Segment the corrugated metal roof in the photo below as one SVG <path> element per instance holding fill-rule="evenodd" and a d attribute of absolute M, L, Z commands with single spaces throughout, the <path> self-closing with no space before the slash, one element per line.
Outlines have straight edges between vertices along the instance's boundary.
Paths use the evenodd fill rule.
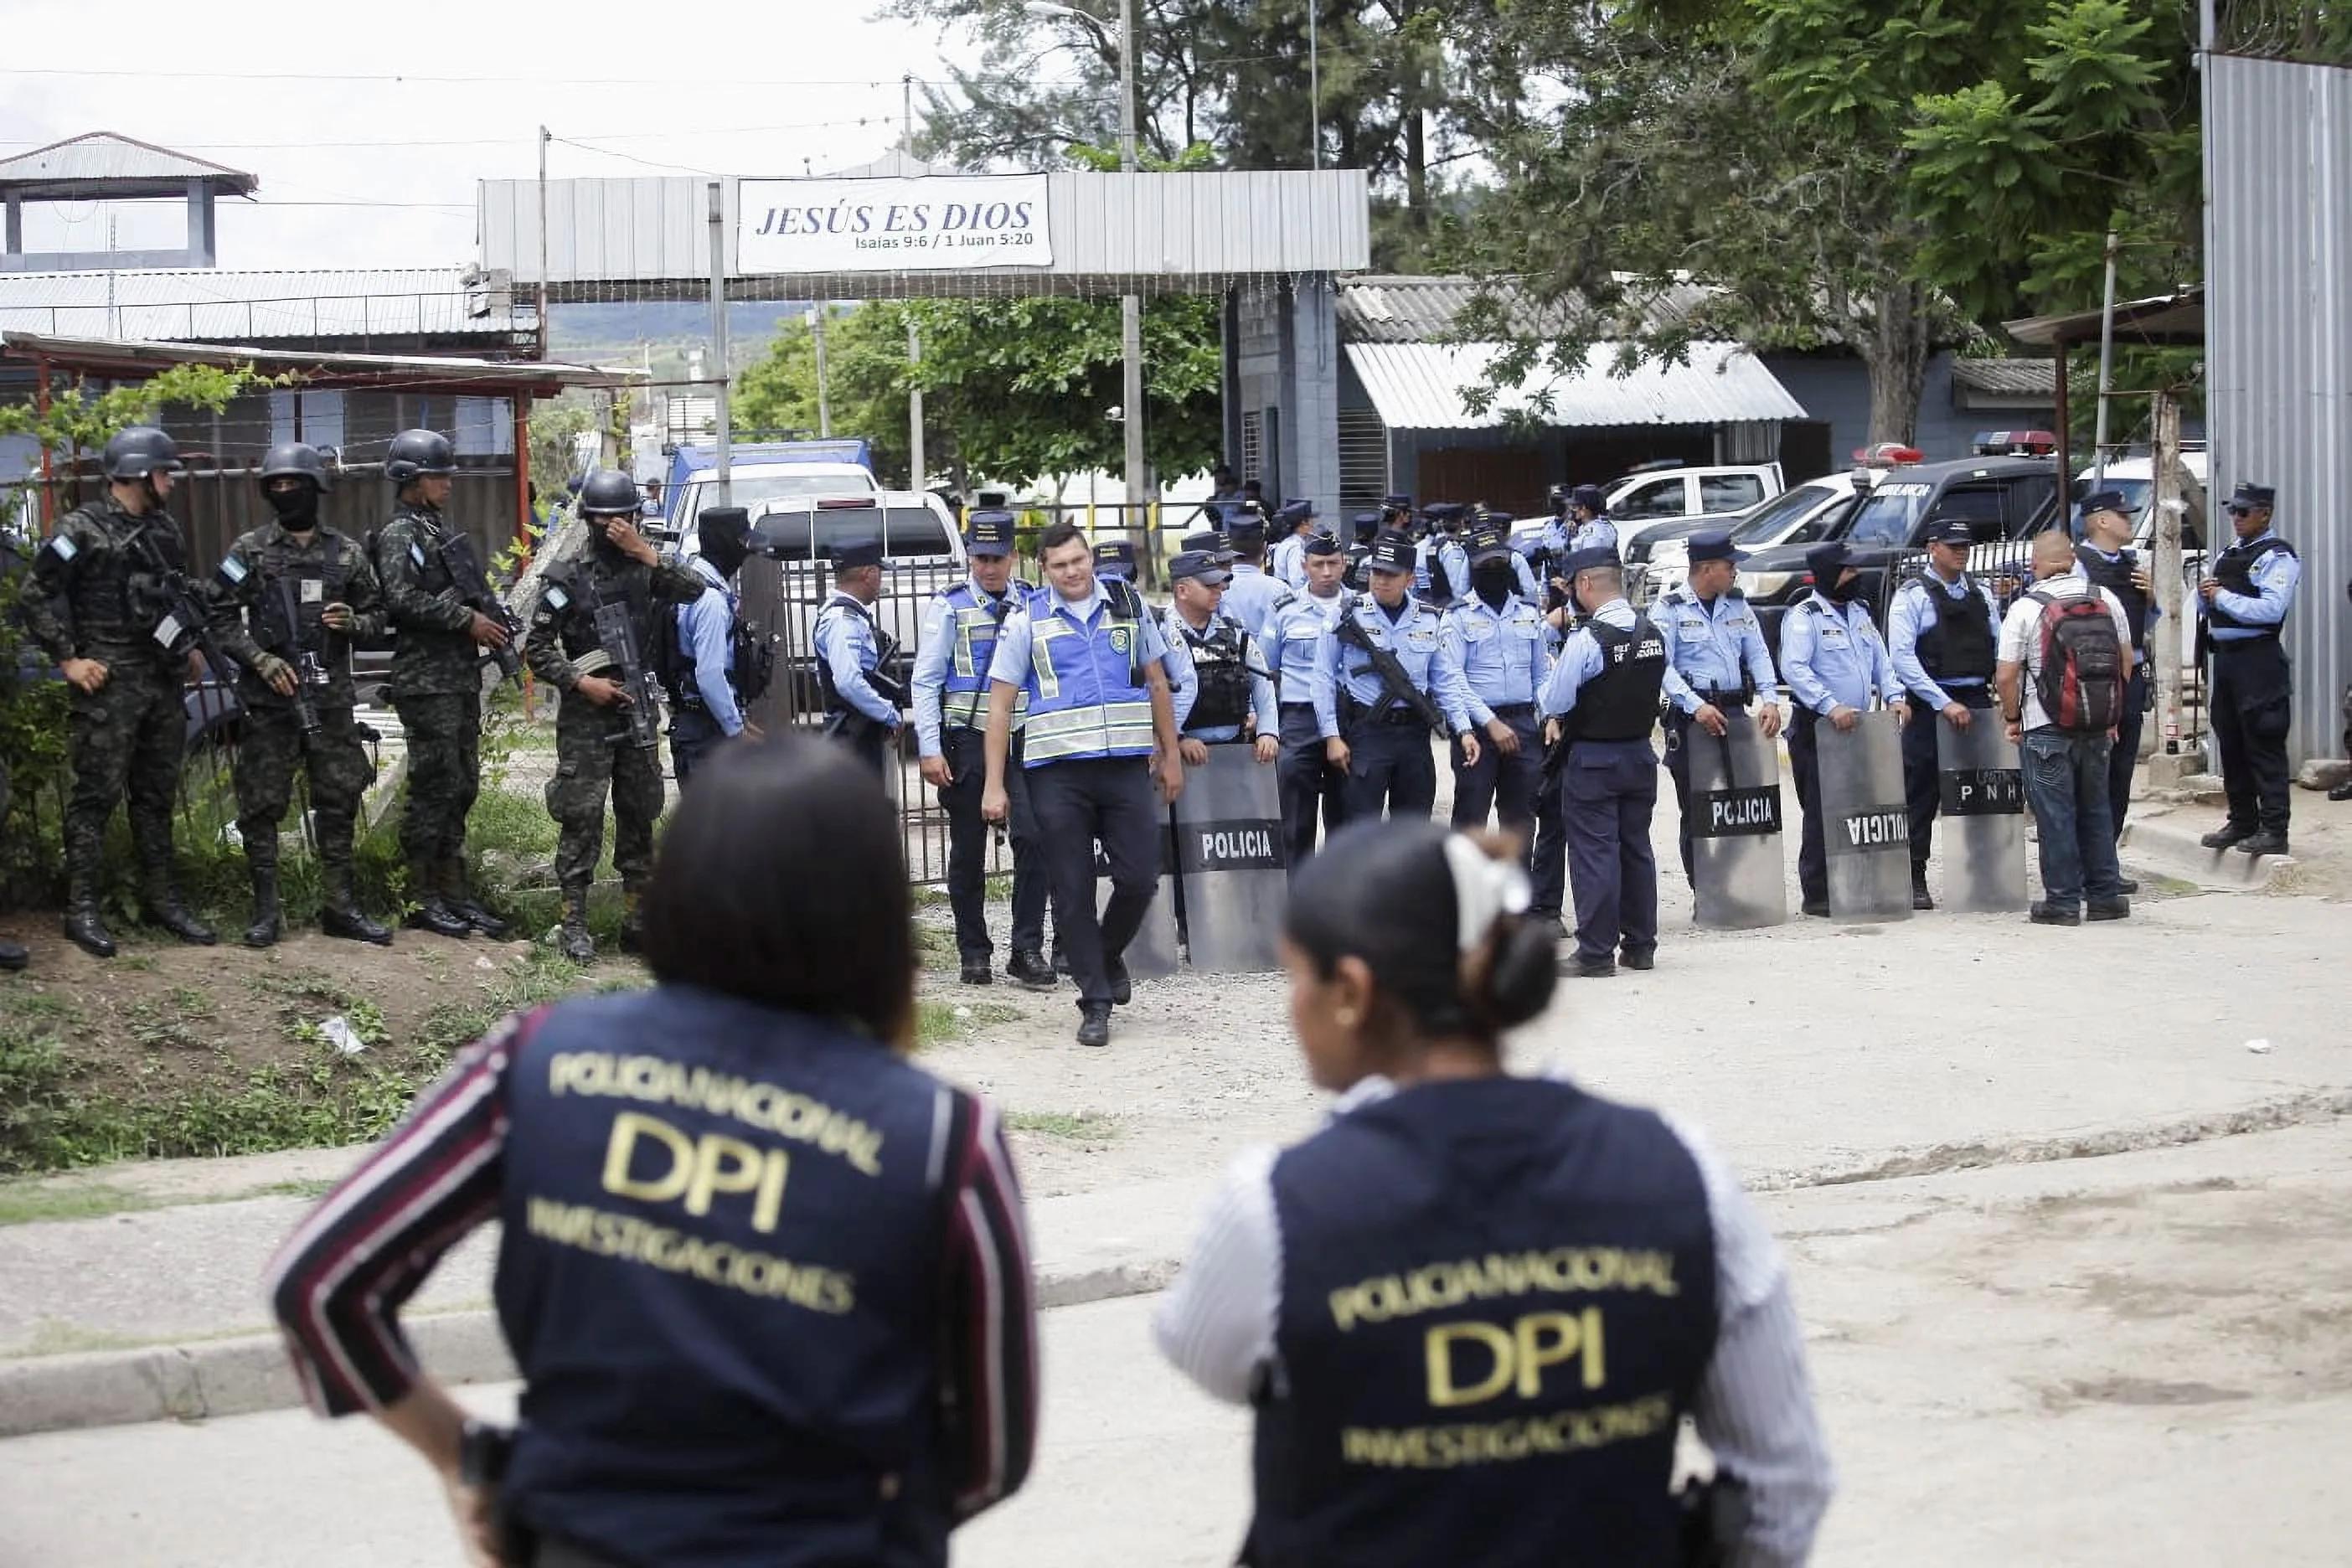
<path fill-rule="evenodd" d="M 1337 307 L 1342 338 L 1350 342 L 1394 343 L 1441 342 L 1453 336 L 1459 313 L 1480 290 L 1479 281 L 1464 276 L 1378 275 L 1344 279 Z M 1641 326 L 1665 327 L 1685 322 L 1709 297 L 1709 291 L 1693 284 L 1676 284 L 1641 303 L 1633 313 Z M 1538 333 L 1563 328 L 1578 311 L 1568 304 L 1535 309 L 1507 284 L 1498 285 L 1516 328 Z"/>
<path fill-rule="evenodd" d="M 256 176 L 112 132 L 97 131 L 0 161 L 0 185 L 118 181 L 121 182 L 211 180 L 226 184 L 247 195 L 258 187 Z"/>
<path fill-rule="evenodd" d="M 0 274 L 0 327 L 37 332 L 164 341 L 254 342 L 424 335 L 505 337 L 524 329 L 515 320 L 511 285 L 504 279 L 480 279 L 468 268 L 230 271 L 205 268 Z"/>
<path fill-rule="evenodd" d="M 1955 384 L 1969 390 L 1997 395 L 2039 395 L 2046 398 L 2055 396 L 2055 361 L 2048 360 L 1962 357 L 1952 360 L 1952 375 Z"/>
<path fill-rule="evenodd" d="M 148 374 L 170 363 L 251 364 L 266 371 L 292 370 L 307 373 L 311 385 L 402 384 L 436 388 L 530 388 L 546 394 L 569 387 L 619 389 L 643 384 L 648 374 L 635 365 L 610 368 L 539 360 L 496 361 L 440 355 L 317 352 L 259 345 L 143 342 L 35 333 L 0 330 L 0 347 L 19 359 L 44 356 L 61 365 Z"/>
<path fill-rule="evenodd" d="M 1498 427 L 1516 411 L 1530 411 L 1549 426 L 1694 426 L 1802 419 L 1807 412 L 1758 359 L 1733 344 L 1693 344 L 1689 364 L 1644 363 L 1627 377 L 1614 375 L 1617 345 L 1595 345 L 1580 372 L 1564 377 L 1538 367 L 1516 388 L 1500 395 L 1486 415 L 1473 416 L 1463 405 L 1462 389 L 1478 383 L 1502 350 L 1495 344 L 1350 343 L 1345 353 L 1387 426 L 1404 429 L 1462 429 Z"/>

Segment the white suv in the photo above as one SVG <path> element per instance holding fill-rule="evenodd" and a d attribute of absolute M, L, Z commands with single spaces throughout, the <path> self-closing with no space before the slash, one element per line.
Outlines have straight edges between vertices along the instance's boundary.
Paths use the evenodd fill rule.
<path fill-rule="evenodd" d="M 1780 494 L 1786 486 L 1778 462 L 1757 465 L 1709 466 L 1637 471 L 1610 487 L 1608 515 L 1617 530 L 1621 550 L 1651 526 L 1688 518 L 1743 513 Z"/>

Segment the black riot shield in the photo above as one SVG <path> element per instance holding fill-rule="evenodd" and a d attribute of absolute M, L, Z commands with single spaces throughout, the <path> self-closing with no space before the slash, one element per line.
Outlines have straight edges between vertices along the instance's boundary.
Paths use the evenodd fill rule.
<path fill-rule="evenodd" d="M 1967 731 L 1958 730 L 1939 718 L 1914 720 L 1937 723 L 1940 811 L 1946 863 L 1944 903 L 1948 909 L 1965 912 L 2013 913 L 2028 908 L 2023 826 L 2024 798 L 2019 750 L 1992 713 L 1977 710 Z"/>
<path fill-rule="evenodd" d="M 1163 827 L 1160 845 L 1160 876 L 1153 900 L 1142 925 L 1123 956 L 1130 976 L 1138 979 L 1166 978 L 1179 972 L 1179 935 L 1176 902 L 1181 895 L 1176 876 L 1172 835 Z M 1098 843 L 1095 850 L 1098 915 L 1111 896 L 1108 863 Z"/>
<path fill-rule="evenodd" d="M 1257 763 L 1248 743 L 1211 744 L 1206 765 L 1187 768 L 1185 789 L 1172 808 L 1174 861 L 1181 887 L 1181 906 L 1188 956 L 1194 971 L 1214 973 L 1265 973 L 1280 968 L 1276 947 L 1285 914 L 1287 886 L 1277 766 Z"/>
<path fill-rule="evenodd" d="M 1912 912 L 1907 816 L 1898 722 L 1894 711 L 1884 710 L 1864 714 L 1850 732 L 1823 721 L 1816 732 L 1829 897 L 1834 921 L 1862 923 L 1908 920 Z"/>
<path fill-rule="evenodd" d="M 1777 742 L 1765 738 L 1750 715 L 1730 712 L 1723 738 L 1712 737 L 1694 723 L 1685 737 L 1689 774 L 1688 811 L 1692 842 L 1696 924 L 1715 929 L 1754 929 L 1783 923 L 1788 914 L 1782 842 L 1783 818 Z"/>

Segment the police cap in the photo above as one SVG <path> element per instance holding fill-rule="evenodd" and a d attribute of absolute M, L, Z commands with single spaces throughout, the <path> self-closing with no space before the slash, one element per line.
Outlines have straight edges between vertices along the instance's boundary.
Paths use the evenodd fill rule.
<path fill-rule="evenodd" d="M 1693 566 L 1707 561 L 1723 560 L 1737 563 L 1748 559 L 1748 553 L 1738 549 L 1728 531 L 1715 530 L 1699 532 L 1690 537 L 1687 549 L 1687 562 Z"/>
<path fill-rule="evenodd" d="M 1124 539 L 1111 539 L 1097 542 L 1093 549 L 1093 561 L 1097 569 L 1123 576 L 1132 574 L 1138 562 L 1133 542 Z"/>
<path fill-rule="evenodd" d="M 1309 536 L 1303 545 L 1303 555 L 1310 557 L 1336 556 L 1342 553 L 1342 548 L 1338 540 L 1330 535 L 1323 533 L 1316 533 Z"/>
<path fill-rule="evenodd" d="M 1237 548 L 1244 550 L 1253 549 L 1265 542 L 1267 532 L 1266 522 L 1262 513 L 1246 502 L 1227 518 L 1226 528 L 1228 542 Z"/>
<path fill-rule="evenodd" d="M 1013 553 L 1016 518 L 1009 510 L 975 510 L 968 516 L 966 526 L 966 547 L 969 554 L 974 556 L 1005 556 Z"/>
<path fill-rule="evenodd" d="M 836 575 L 868 567 L 881 565 L 884 558 L 883 543 L 877 540 L 860 540 L 842 543 L 834 549 L 834 565 Z"/>
<path fill-rule="evenodd" d="M 1965 519 L 1953 517 L 1945 519 L 1930 526 L 1927 531 L 1927 542 L 1966 548 L 1976 542 L 1970 525 Z"/>
<path fill-rule="evenodd" d="M 1507 528 L 1489 519 L 1469 531 L 1466 543 L 1472 563 L 1484 563 L 1498 559 L 1507 560 L 1513 553 Z"/>
<path fill-rule="evenodd" d="M 1401 530 L 1384 529 L 1375 537 L 1367 563 L 1371 571 L 1397 573 L 1413 571 L 1416 564 L 1416 551 L 1411 537 Z"/>
<path fill-rule="evenodd" d="M 1312 520 L 1316 513 L 1311 502 L 1305 500 L 1289 500 L 1285 502 L 1276 514 L 1276 521 L 1286 525 L 1295 526 L 1299 523 Z"/>
<path fill-rule="evenodd" d="M 1825 590 L 1834 585 L 1840 574 L 1851 563 L 1851 551 L 1843 540 L 1832 540 L 1813 546 L 1805 555 L 1805 562 L 1817 587 Z"/>
<path fill-rule="evenodd" d="M 1600 487 L 1588 483 L 1576 486 L 1570 495 L 1570 506 L 1585 508 L 1597 515 L 1604 513 L 1607 508 L 1607 497 Z"/>
<path fill-rule="evenodd" d="M 2109 489 L 2094 492 L 2084 497 L 2081 503 L 2081 513 L 2086 517 L 2096 512 L 2110 511 L 2128 517 L 2134 510 L 2126 495 L 2120 489 Z"/>
<path fill-rule="evenodd" d="M 1217 555 L 1222 562 L 1230 563 L 1234 557 L 1234 552 L 1226 547 L 1223 536 L 1213 531 L 1201 531 L 1183 536 L 1179 546 L 1182 552 L 1203 552 Z"/>
<path fill-rule="evenodd" d="M 2241 482 L 2226 505 L 2226 510 L 2235 513 L 2273 508 L 2275 495 L 2274 487 L 2249 482 Z"/>
<path fill-rule="evenodd" d="M 1192 579 L 1210 587 L 1222 586 L 1230 580 L 1230 575 L 1213 552 L 1188 551 L 1176 555 L 1170 566 L 1171 579 Z"/>
<path fill-rule="evenodd" d="M 1568 553 L 1562 563 L 1562 574 L 1571 580 L 1583 572 L 1603 569 L 1617 570 L 1622 568 L 1616 550 L 1608 544 L 1592 546 Z"/>

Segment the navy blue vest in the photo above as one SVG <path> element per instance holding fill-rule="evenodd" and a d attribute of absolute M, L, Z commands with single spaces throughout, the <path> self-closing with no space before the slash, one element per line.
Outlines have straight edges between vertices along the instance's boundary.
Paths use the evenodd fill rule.
<path fill-rule="evenodd" d="M 1449 1563 L 1488 1568 L 1666 1568 L 1675 1561 L 1678 1513 L 1669 1492 L 1676 1429 L 1712 1355 L 1717 1330 L 1715 1248 L 1703 1177 L 1683 1143 L 1654 1113 L 1599 1100 L 1566 1084 L 1502 1077 L 1423 1085 L 1348 1114 L 1277 1160 L 1272 1179 L 1283 1266 L 1275 1366 L 1257 1399 L 1255 1518 L 1245 1560 L 1263 1568 L 1422 1568 Z"/>
<path fill-rule="evenodd" d="M 938 1456 L 939 1285 L 947 1219 L 931 1173 L 944 1168 L 933 1129 L 951 1125 L 952 1091 L 875 1043 L 826 1022 L 696 989 L 665 986 L 559 1003 L 520 1046 L 506 1077 L 509 1110 L 496 1295 L 501 1323 L 525 1383 L 521 1436 L 503 1491 L 522 1521 L 628 1563 L 758 1568 L 850 1562 L 913 1568 L 946 1563 L 950 1505 Z"/>

